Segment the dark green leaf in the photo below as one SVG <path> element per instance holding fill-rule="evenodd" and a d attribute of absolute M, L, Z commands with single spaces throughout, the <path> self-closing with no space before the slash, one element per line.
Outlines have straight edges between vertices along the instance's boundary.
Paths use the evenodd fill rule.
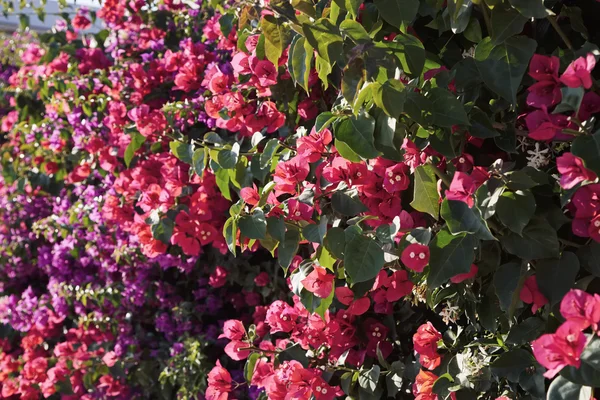
<path fill-rule="evenodd" d="M 159 240 L 165 244 L 169 245 L 171 241 L 171 238 L 174 226 L 174 221 L 169 218 L 163 218 L 156 224 L 152 225 L 151 229 L 153 238 Z"/>
<path fill-rule="evenodd" d="M 205 148 L 199 148 L 194 151 L 192 158 L 192 165 L 193 169 L 196 174 L 201 175 L 205 169 L 207 156 Z"/>
<path fill-rule="evenodd" d="M 315 129 L 317 132 L 321 132 L 322 130 L 326 128 L 334 121 L 338 118 L 337 116 L 330 112 L 323 112 L 317 116 L 315 123 Z"/>
<path fill-rule="evenodd" d="M 528 351 L 519 348 L 505 353 L 498 357 L 490 366 L 493 374 L 500 377 L 508 377 L 509 380 L 516 381 L 520 373 L 527 368 L 532 365 L 534 361 L 532 356 Z"/>
<path fill-rule="evenodd" d="M 470 125 L 468 117 L 462 104 L 451 92 L 446 89 L 439 87 L 431 89 L 427 94 L 427 97 L 431 100 L 432 110 L 433 124 L 444 127 L 451 127 L 454 125 Z"/>
<path fill-rule="evenodd" d="M 572 154 L 583 159 L 585 166 L 593 171 L 597 174 L 600 174 L 600 131 L 599 131 L 592 135 L 585 135 L 579 136 L 573 141 L 571 149 Z"/>
<path fill-rule="evenodd" d="M 128 168 L 133 158 L 135 153 L 142 145 L 146 141 L 146 137 L 137 132 L 133 132 L 131 136 L 131 140 L 126 149 L 124 155 L 124 162 Z"/>
<path fill-rule="evenodd" d="M 516 309 L 516 306 L 519 300 L 519 286 L 523 278 L 523 269 L 519 263 L 513 262 L 500 266 L 494 275 L 493 281 L 496 294 L 499 300 L 501 309 L 508 314 L 512 314 L 512 310 Z"/>
<path fill-rule="evenodd" d="M 190 144 L 174 141 L 169 143 L 171 151 L 179 160 L 188 164 L 192 164 L 193 158 L 193 154 L 192 147 Z"/>
<path fill-rule="evenodd" d="M 404 103 L 406 100 L 407 92 L 404 88 L 404 85 L 399 80 L 391 79 L 379 86 L 374 96 L 375 103 L 389 115 L 394 118 L 399 118 L 404 109 Z"/>
<path fill-rule="evenodd" d="M 535 198 L 529 190 L 517 191 L 516 192 L 506 191 L 500 197 L 496 208 L 496 212 L 501 222 L 512 231 L 520 235 L 535 213 L 536 207 Z"/>
<path fill-rule="evenodd" d="M 268 217 L 267 220 L 267 228 L 269 235 L 279 242 L 285 241 L 285 225 L 283 217 Z"/>
<path fill-rule="evenodd" d="M 501 242 L 506 251 L 519 257 L 526 260 L 532 260 L 548 258 L 557 258 L 559 254 L 559 244 L 556 231 L 551 227 L 547 221 L 540 220 L 536 221 L 534 220 L 522 231 L 522 237 L 513 232 L 501 238 Z"/>
<path fill-rule="evenodd" d="M 579 259 L 584 268 L 595 276 L 600 278 L 600 243 L 593 241 L 590 244 L 580 248 L 577 252 Z"/>
<path fill-rule="evenodd" d="M 518 10 L 522 15 L 528 18 L 544 18 L 549 15 L 548 11 L 544 5 L 544 0 L 509 0 L 511 6 Z"/>
<path fill-rule="evenodd" d="M 358 116 L 352 116 L 339 121 L 335 128 L 335 137 L 349 146 L 355 153 L 364 158 L 369 159 L 377 157 L 380 153 L 374 148 L 374 134 L 375 122 L 373 118 L 365 113 L 363 113 Z"/>
<path fill-rule="evenodd" d="M 360 387 L 364 389 L 368 392 L 373 393 L 377 387 L 380 375 L 380 368 L 378 365 L 374 365 L 371 369 L 361 371 L 358 380 Z"/>
<path fill-rule="evenodd" d="M 255 208 L 251 215 L 246 215 L 240 218 L 238 224 L 241 234 L 248 238 L 253 239 L 264 239 L 266 236 L 267 227 L 267 223 L 263 211 L 259 208 Z"/>
<path fill-rule="evenodd" d="M 217 161 L 220 166 L 225 169 L 231 169 L 235 168 L 238 160 L 239 150 L 240 145 L 236 142 L 231 150 L 227 149 L 223 149 L 218 152 Z"/>
<path fill-rule="evenodd" d="M 327 231 L 324 241 L 324 245 L 327 250 L 335 257 L 339 259 L 344 259 L 345 246 L 346 244 L 345 233 L 343 229 L 339 227 L 333 227 Z"/>
<path fill-rule="evenodd" d="M 403 22 L 411 22 L 416 17 L 419 6 L 419 0 L 375 0 L 374 2 L 382 18 L 391 25 L 397 28 L 400 28 Z"/>
<path fill-rule="evenodd" d="M 549 301 L 551 306 L 560 302 L 564 296 L 574 285 L 580 267 L 578 259 L 574 253 L 568 252 L 564 252 L 559 260 L 540 260 L 536 265 L 536 278 L 540 290 Z"/>
<path fill-rule="evenodd" d="M 302 25 L 302 29 L 307 41 L 312 47 L 316 49 L 320 57 L 326 61 L 329 65 L 333 65 L 335 61 L 339 58 L 342 53 L 342 47 L 343 41 L 339 29 L 326 18 L 322 18 L 312 23 L 305 23 Z"/>
<path fill-rule="evenodd" d="M 559 376 L 553 380 L 548 389 L 547 400 L 590 400 L 592 397 L 593 391 L 591 387 L 578 384 L 568 381 L 565 377 Z"/>
<path fill-rule="evenodd" d="M 260 156 L 260 167 L 263 169 L 270 165 L 271 161 L 275 153 L 280 146 L 280 141 L 275 138 L 268 140 Z"/>
<path fill-rule="evenodd" d="M 340 191 L 336 191 L 332 196 L 332 206 L 335 211 L 345 216 L 355 216 L 360 213 L 368 211 L 368 209 L 360 200 L 356 192 L 348 194 Z"/>
<path fill-rule="evenodd" d="M 532 341 L 536 339 L 540 336 L 543 331 L 545 324 L 543 320 L 537 317 L 530 317 L 525 320 L 519 324 L 514 326 L 510 331 L 506 341 L 507 344 L 522 345 Z"/>
<path fill-rule="evenodd" d="M 460 274 L 469 272 L 474 259 L 474 251 L 477 241 L 473 235 L 464 234 L 454 235 L 446 229 L 440 230 L 433 240 L 430 245 L 430 271 L 427 280 L 428 287 L 432 289 L 440 286 L 454 276 Z"/>
<path fill-rule="evenodd" d="M 472 1 L 468 0 L 448 0 L 447 4 L 447 8 L 449 16 L 450 21 L 451 29 L 454 34 L 458 34 L 463 32 L 467 27 L 469 23 L 472 11 L 473 5 Z"/>
<path fill-rule="evenodd" d="M 508 101 L 516 105 L 516 96 L 524 74 L 527 69 L 530 59 L 535 51 L 537 44 L 535 41 L 526 37 L 519 36 L 506 39 L 502 44 L 493 45 L 489 37 L 484 39 L 477 45 L 475 53 L 475 59 L 477 67 L 482 78 L 487 86 L 496 93 Z"/>
<path fill-rule="evenodd" d="M 465 202 L 445 199 L 442 203 L 441 210 L 441 217 L 446 221 L 449 231 L 453 234 L 469 233 L 474 234 L 482 240 L 495 240 L 494 236 L 490 232 L 486 222 L 482 218 L 479 211 L 476 207 L 470 208 Z"/>
<path fill-rule="evenodd" d="M 288 56 L 288 68 L 291 76 L 295 83 L 299 85 L 307 92 L 309 92 L 308 81 L 309 81 L 310 73 L 313 63 L 314 55 L 310 46 L 306 44 L 305 38 L 298 35 L 291 44 Z"/>
<path fill-rule="evenodd" d="M 498 131 L 494 129 L 492 124 L 487 114 L 477 107 L 473 107 L 470 114 L 471 124 L 471 128 L 469 131 L 471 135 L 482 139 L 491 138 L 495 137 L 499 135 Z"/>
<path fill-rule="evenodd" d="M 356 235 L 347 242 L 345 248 L 344 261 L 344 265 L 346 273 L 353 283 L 363 282 L 375 278 L 384 265 L 384 253 L 380 245 L 372 239 L 362 235 Z"/>
<path fill-rule="evenodd" d="M 237 223 L 235 217 L 230 217 L 224 225 L 223 231 L 223 235 L 226 241 L 228 247 L 230 251 L 234 256 L 236 255 L 237 229 Z"/>
<path fill-rule="evenodd" d="M 284 240 L 279 244 L 278 251 L 278 260 L 281 267 L 286 271 L 289 267 L 293 258 L 296 254 L 299 248 L 300 234 L 299 230 L 296 228 L 292 228 L 288 227 L 287 231 L 286 231 Z"/>
<path fill-rule="evenodd" d="M 576 115 L 578 114 L 585 92 L 583 87 L 574 88 L 564 87 L 560 89 L 562 93 L 562 98 L 561 103 L 557 105 L 553 111 L 553 114 L 568 112 L 572 112 Z"/>
<path fill-rule="evenodd" d="M 524 26 L 528 19 L 516 10 L 512 8 L 504 8 L 501 6 L 493 8 L 491 16 L 492 33 L 491 31 L 492 44 L 496 45 L 501 43 L 508 38 L 522 32 Z"/>

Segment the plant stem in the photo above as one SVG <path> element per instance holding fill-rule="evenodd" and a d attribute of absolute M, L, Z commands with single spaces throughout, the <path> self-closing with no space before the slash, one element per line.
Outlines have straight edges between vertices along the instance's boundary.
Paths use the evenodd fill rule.
<path fill-rule="evenodd" d="M 447 187 L 450 187 L 451 181 L 450 177 L 445 173 L 439 169 L 436 165 L 432 164 L 430 164 L 430 165 L 434 171 L 434 172 L 442 181 Z"/>
<path fill-rule="evenodd" d="M 484 20 L 488 34 L 488 36 L 491 35 L 492 30 L 491 27 L 491 22 L 489 13 L 486 5 L 484 1 L 480 4 L 480 8 L 484 18 Z"/>
<path fill-rule="evenodd" d="M 569 50 L 573 51 L 573 47 L 569 39 L 559 26 L 554 16 L 548 16 L 546 17 L 550 23 L 562 39 L 565 44 Z"/>

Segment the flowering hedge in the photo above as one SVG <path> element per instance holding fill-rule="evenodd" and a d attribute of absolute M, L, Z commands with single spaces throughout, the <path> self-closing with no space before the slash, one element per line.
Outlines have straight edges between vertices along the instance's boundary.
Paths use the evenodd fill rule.
<path fill-rule="evenodd" d="M 126 399 L 171 398 L 366 399 L 592 399 L 600 381 L 600 295 L 600 154 L 598 58 L 600 3 L 595 1 L 449 0 L 277 0 L 254 2 L 106 0 L 98 12 L 63 13 L 53 30 L 21 45 L 16 36 L 7 40 L 16 57 L 0 71 L 1 164 L 0 197 L 0 381 L 2 398 Z M 107 27 L 94 35 L 86 31 L 97 16 Z"/>

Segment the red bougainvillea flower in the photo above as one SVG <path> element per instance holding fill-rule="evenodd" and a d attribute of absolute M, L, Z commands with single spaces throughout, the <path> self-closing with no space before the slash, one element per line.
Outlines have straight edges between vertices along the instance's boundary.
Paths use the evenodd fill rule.
<path fill-rule="evenodd" d="M 226 338 L 232 340 L 241 340 L 246 335 L 246 331 L 244 326 L 242 322 L 238 320 L 226 320 L 223 327 L 223 333 L 217 338 Z"/>
<path fill-rule="evenodd" d="M 221 266 L 217 266 L 214 271 L 210 276 L 209 278 L 209 282 L 208 282 L 211 287 L 216 288 L 221 287 L 225 285 L 227 276 L 228 274 L 227 270 L 223 267 Z"/>
<path fill-rule="evenodd" d="M 442 335 L 429 321 L 419 327 L 413 337 L 414 351 L 420 355 L 426 357 L 420 363 L 427 368 L 435 368 L 440 364 L 441 358 L 437 351 L 438 341 L 442 340 Z"/>
<path fill-rule="evenodd" d="M 263 287 L 269 284 L 271 280 L 270 276 L 267 272 L 263 271 L 254 278 L 254 280 L 255 284 L 259 287 Z"/>
<path fill-rule="evenodd" d="M 330 130 L 324 129 L 318 134 L 313 126 L 310 135 L 298 138 L 296 142 L 298 154 L 299 154 L 311 163 L 318 161 L 327 150 L 326 146 L 330 144 L 333 138 Z"/>
<path fill-rule="evenodd" d="M 401 255 L 401 260 L 404 265 L 408 268 L 416 272 L 422 272 L 427 264 L 429 263 L 430 252 L 428 246 L 416 243 L 414 243 L 407 246 L 403 251 Z"/>
<path fill-rule="evenodd" d="M 556 81 L 542 81 L 531 85 L 528 89 L 529 93 L 527 97 L 527 105 L 537 108 L 547 107 L 551 107 L 559 103 L 563 97 L 560 88 L 560 84 Z"/>
<path fill-rule="evenodd" d="M 318 297 L 323 298 L 327 298 L 331 293 L 333 289 L 333 282 L 335 278 L 333 274 L 328 274 L 326 269 L 315 265 L 312 272 L 304 279 L 301 282 L 304 288 L 308 291 L 314 294 Z"/>
<path fill-rule="evenodd" d="M 523 302 L 528 304 L 532 304 L 532 312 L 536 312 L 540 308 L 547 304 L 549 302 L 544 295 L 539 291 L 537 281 L 535 276 L 530 276 L 526 280 L 522 289 L 520 293 L 520 298 Z"/>
<path fill-rule="evenodd" d="M 571 289 L 561 301 L 560 310 L 563 317 L 569 321 L 578 325 L 582 331 L 591 325 L 595 331 L 597 328 L 598 322 L 600 322 L 600 298 L 597 294 L 592 295 L 578 289 Z"/>
<path fill-rule="evenodd" d="M 538 54 L 534 54 L 530 62 L 529 71 L 529 75 L 533 78 L 538 81 L 553 81 L 558 80 L 558 77 L 560 65 L 560 61 L 558 57 L 554 56 L 546 56 Z"/>
<path fill-rule="evenodd" d="M 473 195 L 477 188 L 477 184 L 472 177 L 465 173 L 457 171 L 454 176 L 449 188 L 445 193 L 447 200 L 456 200 L 461 201 L 467 203 L 471 208 L 474 203 Z"/>
<path fill-rule="evenodd" d="M 460 283 L 466 280 L 474 278 L 476 276 L 478 271 L 478 267 L 474 264 L 472 264 L 469 272 L 467 273 L 460 274 L 456 275 L 449 280 L 453 283 Z"/>
<path fill-rule="evenodd" d="M 437 400 L 437 395 L 433 393 L 433 386 L 435 382 L 438 378 L 438 376 L 431 372 L 423 370 L 420 370 L 416 377 L 412 387 L 413 395 L 415 396 L 415 400 Z"/>
<path fill-rule="evenodd" d="M 581 105 L 579 111 L 578 117 L 580 121 L 585 121 L 591 118 L 591 116 L 599 112 L 600 112 L 600 95 L 591 91 L 584 94 Z"/>
<path fill-rule="evenodd" d="M 536 340 L 532 342 L 533 353 L 539 363 L 548 369 L 544 374 L 546 378 L 551 379 L 566 366 L 570 365 L 579 368 L 581 363 L 580 356 L 585 346 L 586 340 L 585 335 L 581 332 L 580 325 L 574 322 L 567 321 L 560 326 L 555 334 L 545 334 Z"/>
<path fill-rule="evenodd" d="M 560 180 L 560 184 L 563 189 L 570 189 L 574 187 L 578 184 L 585 181 L 593 181 L 597 179 L 597 175 L 592 171 L 585 167 L 582 160 L 571 153 L 565 153 L 556 159 L 557 166 L 558 170 L 561 175 Z"/>
<path fill-rule="evenodd" d="M 343 391 L 341 390 L 339 386 L 331 386 L 320 376 L 316 376 L 311 382 L 311 388 L 313 392 L 313 395 L 316 400 L 332 400 L 339 396 L 343 395 Z"/>
<path fill-rule="evenodd" d="M 388 282 L 388 287 L 386 293 L 386 300 L 389 302 L 393 302 L 397 301 L 412 292 L 414 285 L 408 278 L 408 273 L 404 270 L 398 270 L 393 273 L 389 278 Z"/>
<path fill-rule="evenodd" d="M 534 111 L 529 114 L 525 117 L 526 126 L 529 131 L 528 137 L 535 140 L 543 141 L 547 141 L 570 138 L 572 136 L 562 134 L 562 130 L 569 127 L 569 121 L 567 116 L 560 114 L 549 114 L 544 106 L 543 109 Z"/>
<path fill-rule="evenodd" d="M 305 158 L 300 156 L 297 156 L 286 162 L 278 163 L 272 178 L 276 184 L 274 189 L 279 193 L 297 194 L 298 187 L 306 178 L 310 170 L 309 164 Z"/>
<path fill-rule="evenodd" d="M 560 79 L 562 83 L 571 88 L 583 87 L 587 89 L 591 88 L 593 81 L 592 82 L 591 72 L 594 68 L 596 64 L 596 59 L 592 53 L 588 53 L 585 57 L 580 57 L 570 64 L 562 75 Z"/>
<path fill-rule="evenodd" d="M 208 373 L 208 386 L 206 390 L 206 400 L 227 400 L 228 394 L 232 389 L 232 380 L 231 376 L 227 370 L 221 366 L 220 360 L 216 360 L 216 366 Z"/>
<path fill-rule="evenodd" d="M 335 289 L 335 295 L 338 300 L 341 303 L 348 306 L 346 313 L 350 315 L 361 315 L 368 311 L 370 307 L 370 300 L 368 297 L 364 297 L 357 299 L 354 298 L 354 293 L 350 288 L 346 287 L 339 287 Z"/>
<path fill-rule="evenodd" d="M 399 191 L 406 190 L 410 183 L 410 178 L 408 177 L 409 167 L 403 163 L 399 163 L 391 167 L 386 168 L 384 177 L 383 182 L 383 187 L 387 192 L 392 193 Z"/>

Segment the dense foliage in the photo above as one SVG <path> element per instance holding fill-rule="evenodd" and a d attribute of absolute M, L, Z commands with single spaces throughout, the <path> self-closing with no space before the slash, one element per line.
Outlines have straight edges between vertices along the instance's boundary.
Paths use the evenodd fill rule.
<path fill-rule="evenodd" d="M 0 394 L 2 398 L 127 399 L 173 398 L 364 399 L 594 399 L 594 387 L 600 387 L 600 279 L 600 87 L 595 66 L 600 57 L 599 2 L 542 0 L 277 0 L 254 2 L 106 0 L 99 11 L 64 12 L 52 32 L 33 37 L 16 35 L 5 39 L 0 72 L 0 166 Z M 86 33 L 96 16 L 107 26 L 100 33 Z"/>

